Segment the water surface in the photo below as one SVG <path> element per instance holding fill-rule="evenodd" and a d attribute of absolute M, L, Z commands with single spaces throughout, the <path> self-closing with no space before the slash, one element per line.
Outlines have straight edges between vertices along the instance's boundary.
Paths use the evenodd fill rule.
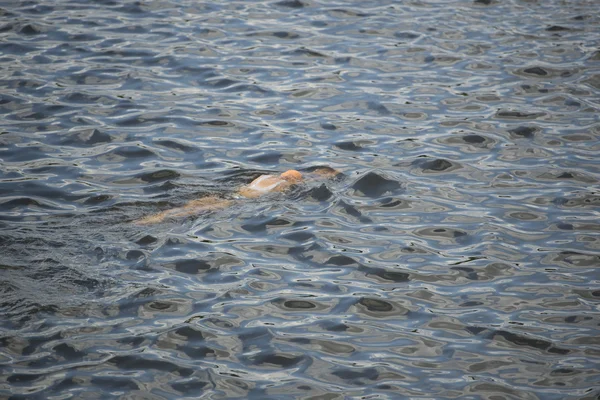
<path fill-rule="evenodd" d="M 0 2 L 0 396 L 4 398 L 285 399 L 598 399 L 600 355 L 600 187 L 600 120 L 600 7 L 595 0 L 311 1 L 36 1 Z M 343 172 L 336 179 L 308 182 L 288 193 L 235 203 L 231 208 L 143 227 L 132 221 L 210 194 L 230 199 L 236 188 L 263 173 L 276 173 L 292 168 L 306 171 L 325 165 Z"/>

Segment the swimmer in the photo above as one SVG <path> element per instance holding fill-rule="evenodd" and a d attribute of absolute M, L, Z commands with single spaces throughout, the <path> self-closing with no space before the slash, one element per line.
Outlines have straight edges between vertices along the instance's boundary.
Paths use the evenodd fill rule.
<path fill-rule="evenodd" d="M 294 170 L 289 170 L 279 175 L 262 175 L 255 179 L 249 184 L 244 186 L 237 191 L 237 196 L 251 199 L 260 197 L 267 194 L 275 192 L 283 192 L 295 185 L 299 184 L 304 180 L 304 176 L 298 171 Z M 186 217 L 199 214 L 203 212 L 223 209 L 233 204 L 233 200 L 226 199 L 215 196 L 208 196 L 203 198 L 191 201 L 183 206 L 151 215 L 135 221 L 139 225 L 148 225 L 162 222 L 166 219 Z M 334 177 L 340 172 L 331 168 L 322 167 L 314 170 L 313 173 L 328 178 Z"/>

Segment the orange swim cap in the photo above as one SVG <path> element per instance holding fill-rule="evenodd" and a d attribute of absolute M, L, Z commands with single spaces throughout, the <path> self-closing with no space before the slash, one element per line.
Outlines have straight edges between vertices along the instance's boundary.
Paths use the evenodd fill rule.
<path fill-rule="evenodd" d="M 286 180 L 291 181 L 301 181 L 302 179 L 302 175 L 299 171 L 295 170 L 288 170 L 280 175 L 280 177 Z"/>

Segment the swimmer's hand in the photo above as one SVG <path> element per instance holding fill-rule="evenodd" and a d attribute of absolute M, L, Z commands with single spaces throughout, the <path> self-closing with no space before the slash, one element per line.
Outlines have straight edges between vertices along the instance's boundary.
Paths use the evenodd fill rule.
<path fill-rule="evenodd" d="M 341 172 L 333 168 L 329 167 L 320 167 L 311 172 L 325 178 L 333 178 L 340 174 Z"/>

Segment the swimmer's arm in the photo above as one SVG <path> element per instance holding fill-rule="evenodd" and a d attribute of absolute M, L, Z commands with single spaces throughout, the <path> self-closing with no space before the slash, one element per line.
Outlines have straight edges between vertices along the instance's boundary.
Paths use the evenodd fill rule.
<path fill-rule="evenodd" d="M 147 225 L 159 223 L 171 218 L 182 218 L 199 214 L 206 211 L 211 211 L 226 208 L 233 202 L 230 200 L 219 198 L 215 196 L 209 196 L 199 199 L 190 201 L 182 207 L 176 208 L 151 215 L 145 217 L 135 221 L 136 225 Z"/>
<path fill-rule="evenodd" d="M 256 190 L 249 186 L 251 185 L 246 185 L 239 189 L 237 193 L 242 196 L 248 198 L 257 198 L 273 192 L 283 192 L 290 188 L 294 184 L 286 181 L 279 181 L 277 185 L 271 189 L 266 191 Z"/>
<path fill-rule="evenodd" d="M 249 198 L 257 198 L 264 194 L 263 192 L 257 191 L 247 186 L 244 186 L 238 190 L 238 194 L 244 197 Z"/>

